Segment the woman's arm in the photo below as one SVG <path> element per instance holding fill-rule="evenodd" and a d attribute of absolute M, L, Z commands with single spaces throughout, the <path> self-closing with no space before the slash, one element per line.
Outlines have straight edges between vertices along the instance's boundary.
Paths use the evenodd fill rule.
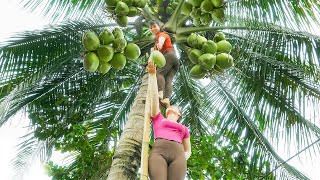
<path fill-rule="evenodd" d="M 153 61 L 149 61 L 148 64 L 149 81 L 150 85 L 151 86 L 149 90 L 150 90 L 151 100 L 150 104 L 151 106 L 151 117 L 155 117 L 160 112 L 159 103 L 159 99 L 158 90 L 156 74 L 156 69 Z M 152 55 L 151 56 L 152 58 Z"/>
<path fill-rule="evenodd" d="M 158 50 L 161 50 L 163 47 L 165 41 L 165 37 L 161 36 L 160 36 L 158 40 L 158 44 L 157 42 L 156 47 Z"/>
<path fill-rule="evenodd" d="M 186 138 L 184 138 L 182 143 L 183 145 L 186 158 L 187 161 L 191 155 L 191 148 L 190 137 Z"/>

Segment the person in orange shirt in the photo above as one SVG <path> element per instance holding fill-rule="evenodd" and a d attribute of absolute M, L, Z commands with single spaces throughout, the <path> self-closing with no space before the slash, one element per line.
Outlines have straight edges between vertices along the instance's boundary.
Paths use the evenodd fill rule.
<path fill-rule="evenodd" d="M 166 63 L 164 67 L 157 69 L 157 82 L 158 86 L 159 98 L 161 102 L 165 107 L 169 107 L 170 106 L 170 102 L 169 98 L 171 97 L 172 93 L 172 82 L 175 75 L 179 68 L 179 61 L 176 55 L 171 42 L 170 36 L 165 32 L 161 31 L 160 26 L 158 22 L 152 19 L 149 23 L 149 29 L 151 33 L 155 36 L 156 36 L 156 41 L 154 47 L 155 50 L 159 50 L 164 56 L 166 60 Z"/>

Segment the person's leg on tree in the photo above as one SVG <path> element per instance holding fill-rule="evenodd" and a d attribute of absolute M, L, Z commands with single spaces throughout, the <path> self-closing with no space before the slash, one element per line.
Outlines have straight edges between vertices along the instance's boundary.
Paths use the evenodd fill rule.
<path fill-rule="evenodd" d="M 164 98 L 161 102 L 167 107 L 170 106 L 170 98 L 172 94 L 173 79 L 175 75 L 179 68 L 179 61 L 174 51 L 168 51 L 168 52 L 164 54 L 165 58 L 169 60 L 172 65 L 171 68 L 165 76 L 164 75 L 165 81 L 165 85 Z"/>
<path fill-rule="evenodd" d="M 168 73 L 166 77 L 165 78 L 165 90 L 164 98 L 161 102 L 167 107 L 170 106 L 170 102 L 169 98 L 171 97 L 172 93 L 173 82 L 172 82 L 174 77 L 176 73 L 177 72 L 173 69 L 171 69 Z"/>
<path fill-rule="evenodd" d="M 165 79 L 163 75 L 159 73 L 157 73 L 157 79 L 158 89 L 159 99 L 161 100 L 163 99 L 165 84 Z"/>
<path fill-rule="evenodd" d="M 168 53 L 164 53 L 164 55 L 166 59 L 166 63 L 164 67 L 157 69 L 157 81 L 158 85 L 159 99 L 162 100 L 163 100 L 163 99 L 165 92 L 165 78 L 170 70 L 171 70 L 173 65 L 171 61 L 165 56 Z"/>

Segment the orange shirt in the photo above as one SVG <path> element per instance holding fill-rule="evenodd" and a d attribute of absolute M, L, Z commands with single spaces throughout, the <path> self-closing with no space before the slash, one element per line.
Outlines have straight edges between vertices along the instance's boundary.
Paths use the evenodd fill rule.
<path fill-rule="evenodd" d="M 162 53 L 167 50 L 174 50 L 172 45 L 170 37 L 167 33 L 163 32 L 159 32 L 156 36 L 156 43 L 157 45 L 159 41 L 159 37 L 161 36 L 165 38 L 165 39 L 162 49 L 158 51 L 160 51 Z M 154 49 L 157 50 L 158 50 L 156 46 L 156 44 Z"/>

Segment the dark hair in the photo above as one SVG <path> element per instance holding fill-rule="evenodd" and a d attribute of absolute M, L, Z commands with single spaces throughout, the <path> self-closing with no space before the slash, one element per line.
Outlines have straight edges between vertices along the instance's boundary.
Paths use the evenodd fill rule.
<path fill-rule="evenodd" d="M 150 20 L 149 22 L 149 26 L 151 26 L 155 24 L 158 24 L 156 25 L 160 26 L 159 22 L 155 20 Z"/>

